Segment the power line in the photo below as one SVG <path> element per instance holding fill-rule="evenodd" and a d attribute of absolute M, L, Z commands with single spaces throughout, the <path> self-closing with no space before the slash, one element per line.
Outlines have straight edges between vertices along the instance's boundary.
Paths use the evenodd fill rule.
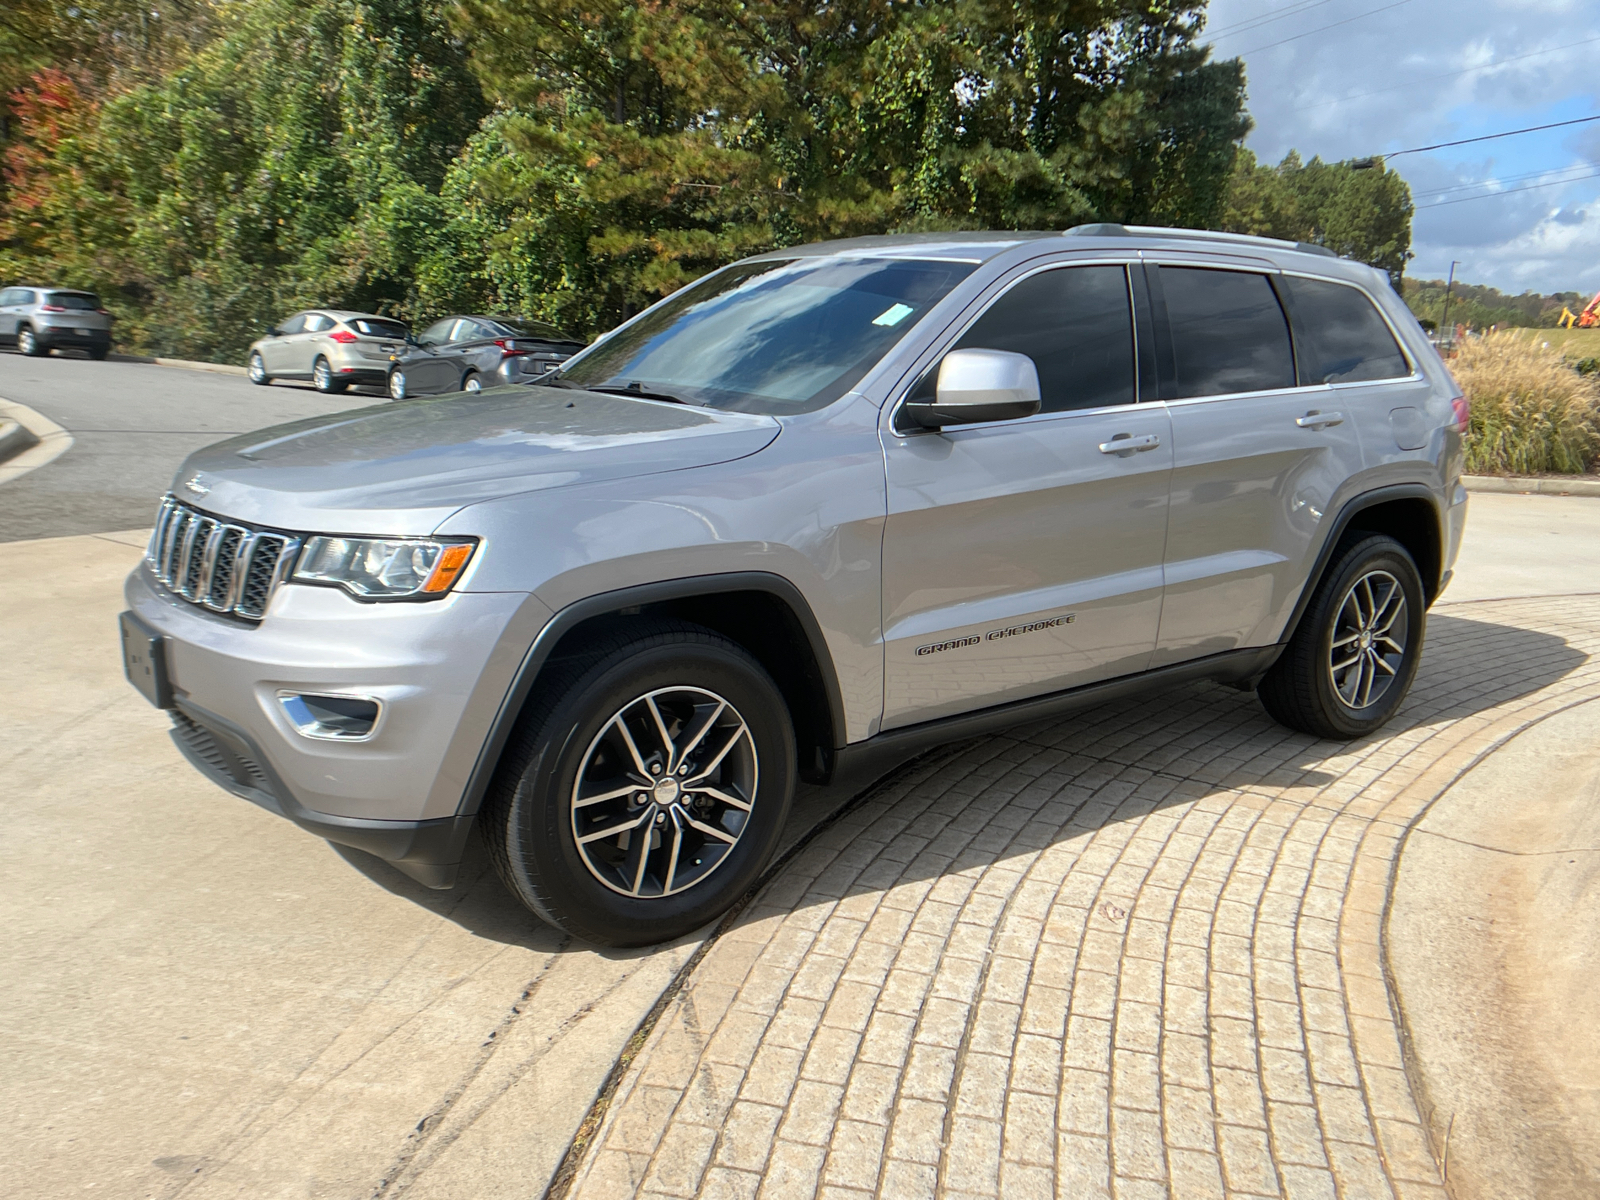
<path fill-rule="evenodd" d="M 1415 211 L 1420 212 L 1429 211 L 1434 208 L 1484 199 L 1515 194 L 1600 177 L 1600 169 L 1589 174 L 1568 179 L 1556 180 L 1498 192 L 1491 192 L 1476 196 L 1463 197 L 1452 200 L 1439 201 L 1428 205 L 1417 206 Z"/>
<path fill-rule="evenodd" d="M 1206 32 L 1213 40 L 1240 32 L 1249 31 L 1323 5 L 1333 0 L 1304 0 L 1274 14 L 1259 16 Z"/>
<path fill-rule="evenodd" d="M 1294 111 L 1309 111 L 1408 88 L 1473 74 L 1533 58 L 1578 48 L 1600 42 L 1600 37 L 1594 37 L 1580 42 L 1533 51 L 1497 61 L 1442 74 L 1424 77 L 1403 83 L 1300 107 Z"/>
<path fill-rule="evenodd" d="M 1476 188 L 1511 184 L 1579 170 L 1591 170 L 1595 165 L 1588 163 L 1576 163 L 1564 167 L 1543 169 L 1517 175 L 1500 177 L 1457 184 L 1446 187 L 1413 192 L 1413 198 L 1417 199 L 1444 195 L 1455 192 L 1467 191 Z M 1552 184 L 1566 181 L 1557 179 L 1551 179 Z"/>
<path fill-rule="evenodd" d="M 1374 156 L 1388 159 L 1404 155 L 1475 143 L 1528 133 L 1600 121 L 1600 114 L 1591 116 L 1486 135 L 1479 136 L 1387 153 Z"/>
<path fill-rule="evenodd" d="M 1236 57 L 1242 57 L 1296 41 L 1330 29 L 1336 28 L 1409 3 L 1412 0 L 1394 0 L 1394 2 L 1366 12 L 1271 43 L 1242 52 Z"/>

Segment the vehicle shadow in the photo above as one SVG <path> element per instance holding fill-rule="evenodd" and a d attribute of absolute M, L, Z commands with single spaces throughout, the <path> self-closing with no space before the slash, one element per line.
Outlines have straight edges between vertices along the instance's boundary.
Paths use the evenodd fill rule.
<path fill-rule="evenodd" d="M 1561 680 L 1587 661 L 1590 654 L 1551 633 L 1456 615 L 1432 615 L 1429 620 L 1425 656 L 1407 703 L 1382 732 L 1353 743 L 1324 741 L 1283 728 L 1270 719 L 1252 694 L 1212 683 L 1197 683 L 943 747 L 870 779 L 841 780 L 824 788 L 802 788 L 783 841 L 787 851 L 757 890 L 768 903 L 819 903 L 884 887 L 857 866 L 845 888 L 810 889 L 821 861 L 850 858 L 837 848 L 806 847 L 812 836 L 864 799 L 888 804 L 878 820 L 914 833 L 920 824 L 970 828 L 992 825 L 997 810 L 1017 802 L 1022 812 L 1066 791 L 1083 796 L 1051 838 L 1057 841 L 1224 791 L 1325 787 L 1362 762 L 1365 751 L 1435 726 L 1467 718 Z M 549 950 L 556 934 L 521 906 L 497 879 L 479 838 L 472 837 L 457 888 L 444 892 L 424 888 L 379 859 L 339 846 L 337 852 L 374 882 L 488 939 Z M 966 840 L 958 855 L 919 851 L 895 875 L 898 884 L 956 871 L 980 870 L 1026 850 L 992 831 Z M 971 816 L 955 810 L 970 803 Z"/>

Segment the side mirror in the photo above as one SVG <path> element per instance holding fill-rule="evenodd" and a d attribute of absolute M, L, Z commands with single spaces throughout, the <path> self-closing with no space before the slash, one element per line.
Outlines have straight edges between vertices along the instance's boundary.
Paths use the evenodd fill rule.
<path fill-rule="evenodd" d="M 960 349 L 949 352 L 939 366 L 935 397 L 908 400 L 902 408 L 906 421 L 913 426 L 934 430 L 947 426 L 1019 419 L 1039 412 L 1041 405 L 1041 392 L 1035 363 L 1027 355 L 987 349 Z"/>

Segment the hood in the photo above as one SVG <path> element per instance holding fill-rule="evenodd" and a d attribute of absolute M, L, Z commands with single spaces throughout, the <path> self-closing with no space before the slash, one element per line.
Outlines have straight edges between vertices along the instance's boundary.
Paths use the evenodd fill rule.
<path fill-rule="evenodd" d="M 773 417 L 718 411 L 602 393 L 546 387 L 513 386 L 381 405 L 282 425 L 220 442 L 190 455 L 174 480 L 173 495 L 213 514 L 288 530 L 351 533 L 427 533 L 462 506 L 520 493 L 715 464 L 755 453 L 776 438 L 781 426 Z"/>

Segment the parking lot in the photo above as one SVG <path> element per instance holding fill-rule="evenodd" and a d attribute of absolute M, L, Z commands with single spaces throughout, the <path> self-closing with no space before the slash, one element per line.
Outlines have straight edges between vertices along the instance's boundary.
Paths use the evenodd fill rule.
<path fill-rule="evenodd" d="M 0 356 L 0 396 L 33 407 L 73 433 L 62 458 L 0 489 L 0 561 L 13 585 L 0 599 L 0 776 L 10 818 L 0 836 L 4 1063 L 0 1195 L 513 1198 L 557 1188 L 574 1195 L 1259 1195 L 1444 1195 L 1440 1143 L 1463 1068 L 1432 1049 L 1444 1027 L 1412 965 L 1433 934 L 1470 935 L 1452 908 L 1438 908 L 1439 931 L 1405 932 L 1406 963 L 1390 963 L 1384 921 L 1408 832 L 1527 732 L 1600 696 L 1600 500 L 1475 496 L 1459 577 L 1429 620 L 1429 648 L 1409 702 L 1382 735 L 1346 746 L 1296 736 L 1269 722 L 1250 695 L 1207 684 L 943 749 L 874 786 L 805 794 L 789 833 L 798 848 L 731 925 L 652 951 L 604 952 L 563 940 L 508 897 L 476 851 L 456 891 L 430 892 L 360 852 L 337 849 L 211 786 L 180 759 L 160 715 L 122 680 L 114 626 L 123 575 L 137 563 L 148 517 L 183 453 L 231 433 L 361 402 L 158 366 Z M 1579 1194 L 1545 1143 L 1539 1195 Z M 1427 906 L 1438 878 L 1407 876 L 1408 904 Z M 1428 1022 L 1420 1042 L 1405 996 L 1410 985 Z M 1527 1087 L 1565 1087 L 1531 1061 Z M 1479 1161 L 1496 1134 L 1486 1120 L 1474 1132 Z M 1518 776 L 1537 797 L 1541 757 Z"/>

